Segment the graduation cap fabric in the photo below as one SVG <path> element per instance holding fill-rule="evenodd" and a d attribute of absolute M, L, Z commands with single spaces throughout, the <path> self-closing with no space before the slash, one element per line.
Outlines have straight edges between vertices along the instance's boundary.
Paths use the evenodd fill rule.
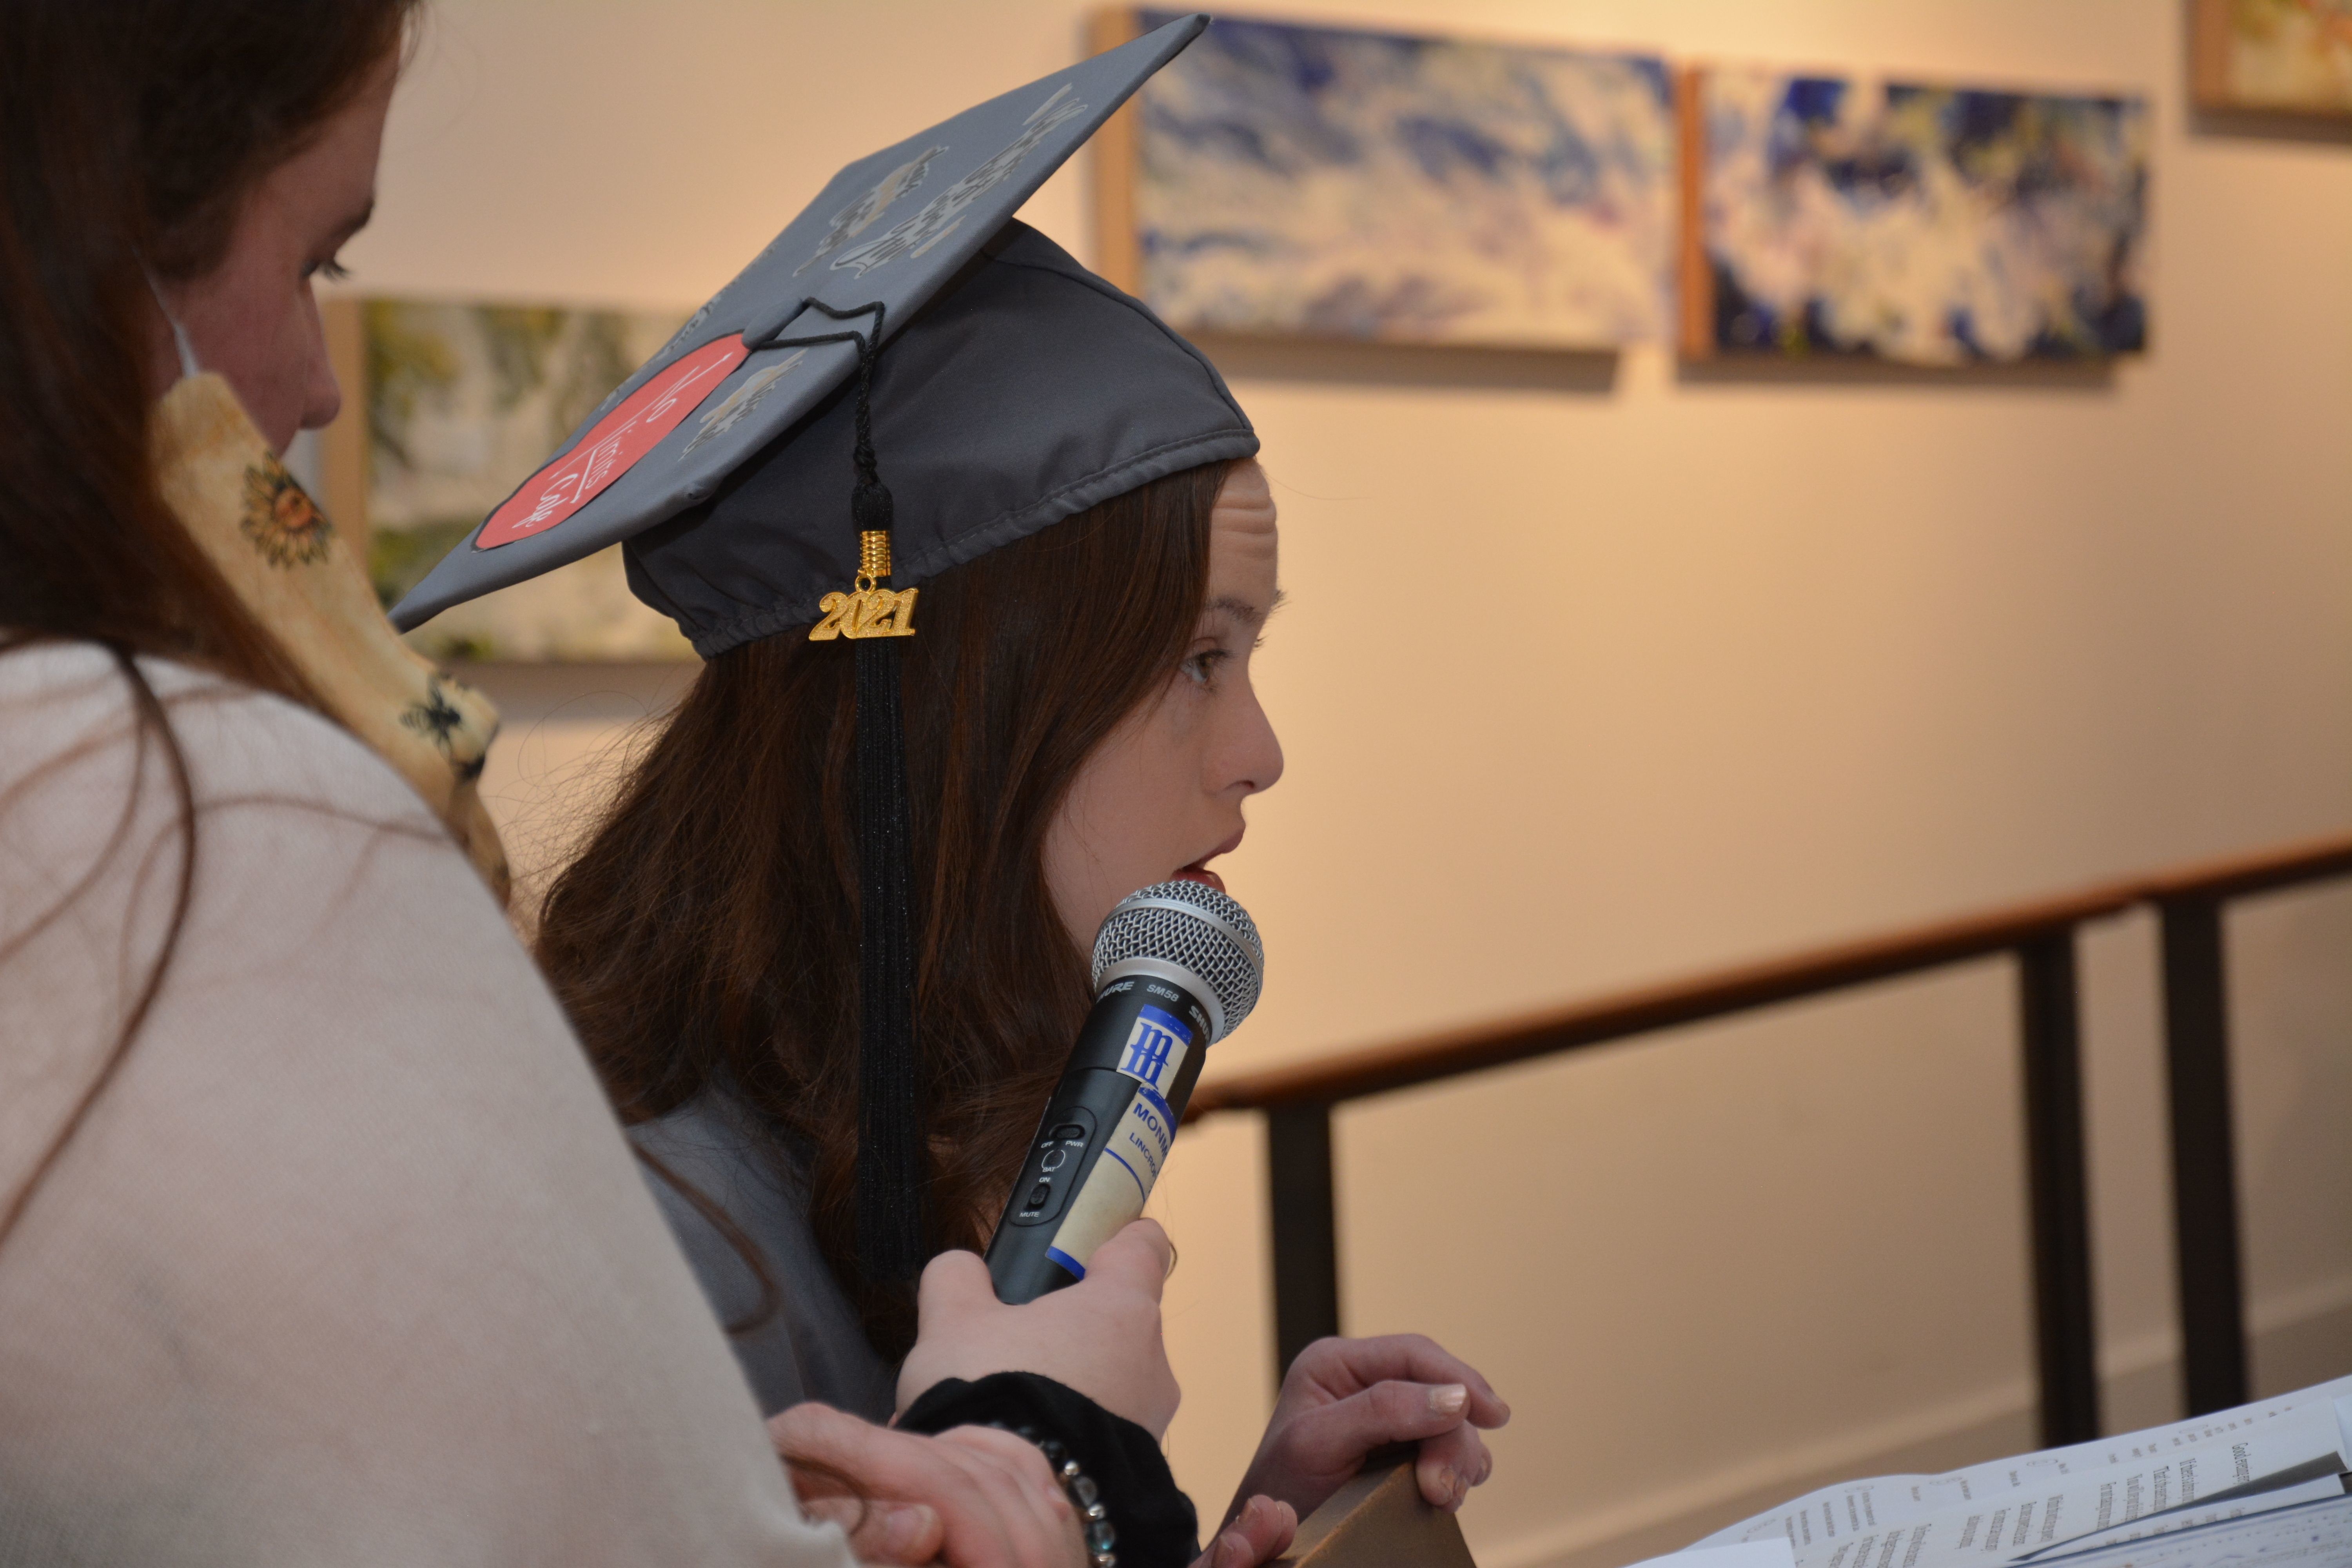
<path fill-rule="evenodd" d="M 1258 441 L 1213 367 L 1142 307 L 1011 216 L 1118 105 L 1207 26 L 1195 15 L 974 109 L 849 167 L 391 614 L 404 631 L 454 605 L 549 571 L 623 540 L 632 590 L 675 619 L 704 658 L 772 634 L 844 641 L 856 666 L 861 1030 L 858 1230 L 860 1266 L 871 1279 L 906 1279 L 921 1267 L 925 1143 L 917 1093 L 903 741 L 897 665 L 900 639 L 919 634 L 919 583 L 1114 496 L 1189 467 L 1255 454 Z"/>
<path fill-rule="evenodd" d="M 893 501 L 892 552 L 898 585 L 918 583 L 1151 480 L 1207 462 L 1252 455 L 1259 443 L 1213 367 L 1138 302 L 1095 277 L 1045 237 L 1017 222 L 1007 224 L 956 280 L 875 361 L 869 395 L 870 438 Z M 825 595 L 846 587 L 859 565 L 857 531 L 849 526 L 858 400 L 846 391 L 722 481 L 714 499 L 634 537 L 624 551 L 636 596 L 675 619 L 702 657 L 820 620 Z"/>
<path fill-rule="evenodd" d="M 883 342 L 891 340 L 1127 98 L 1208 25 L 1197 14 L 987 102 L 850 165 L 600 408 L 550 461 L 442 561 L 391 611 L 394 626 L 405 632 L 451 606 L 579 560 L 711 498 L 726 477 L 852 378 L 860 360 L 855 342 L 759 348 L 777 339 L 801 339 L 872 324 L 871 315 L 844 323 L 839 313 L 881 305 Z"/>

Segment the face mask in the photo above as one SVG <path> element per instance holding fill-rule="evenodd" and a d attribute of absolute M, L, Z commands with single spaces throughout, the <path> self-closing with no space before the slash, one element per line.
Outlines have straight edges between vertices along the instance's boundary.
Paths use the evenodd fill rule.
<path fill-rule="evenodd" d="M 327 710 L 400 773 L 443 820 L 503 904 L 509 891 L 509 870 L 501 844 L 478 796 L 478 780 L 499 721 L 496 710 L 478 693 L 445 674 L 401 641 L 385 618 L 356 553 L 278 459 L 223 377 L 200 371 L 185 335 L 173 320 L 184 375 L 154 410 L 151 432 L 162 495 L 249 610 L 287 648 Z"/>

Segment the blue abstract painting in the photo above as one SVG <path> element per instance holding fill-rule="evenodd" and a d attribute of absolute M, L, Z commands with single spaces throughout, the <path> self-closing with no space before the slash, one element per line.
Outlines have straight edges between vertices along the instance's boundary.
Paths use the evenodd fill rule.
<path fill-rule="evenodd" d="M 1599 349 L 1671 335 L 1676 168 L 1672 85 L 1662 59 L 1222 18 L 1142 90 L 1133 196 L 1142 296 L 1178 329 L 1409 342 Z M 1145 27 L 1175 14 L 1143 13 Z"/>
<path fill-rule="evenodd" d="M 1776 71 L 1710 68 L 1694 75 L 1702 140 L 1686 176 L 1697 182 L 1700 231 L 1686 258 L 1685 353 L 1854 353 L 1926 365 L 2095 358 L 2143 350 L 2147 331 L 2144 267 L 2148 216 L 2150 116 L 2139 98 L 2053 96 L 1802 76 Z"/>

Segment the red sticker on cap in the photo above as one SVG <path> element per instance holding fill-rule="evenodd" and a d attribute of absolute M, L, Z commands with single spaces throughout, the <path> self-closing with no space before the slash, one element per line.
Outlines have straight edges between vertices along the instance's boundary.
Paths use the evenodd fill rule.
<path fill-rule="evenodd" d="M 748 355 L 739 332 L 715 340 L 674 362 L 612 410 L 571 450 L 539 472 L 492 514 L 475 542 L 478 549 L 489 549 L 554 528 L 587 504 L 684 421 Z"/>

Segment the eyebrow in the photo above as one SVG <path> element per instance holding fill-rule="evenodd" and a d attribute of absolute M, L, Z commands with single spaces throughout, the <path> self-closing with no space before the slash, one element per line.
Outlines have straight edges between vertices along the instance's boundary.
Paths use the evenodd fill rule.
<path fill-rule="evenodd" d="M 1211 600 L 1203 608 L 1208 612 L 1222 612 L 1232 616 L 1245 626 L 1255 629 L 1263 625 L 1286 601 L 1286 595 L 1282 590 L 1277 590 L 1270 605 L 1264 611 L 1247 602 L 1230 596 L 1221 596 Z"/>

